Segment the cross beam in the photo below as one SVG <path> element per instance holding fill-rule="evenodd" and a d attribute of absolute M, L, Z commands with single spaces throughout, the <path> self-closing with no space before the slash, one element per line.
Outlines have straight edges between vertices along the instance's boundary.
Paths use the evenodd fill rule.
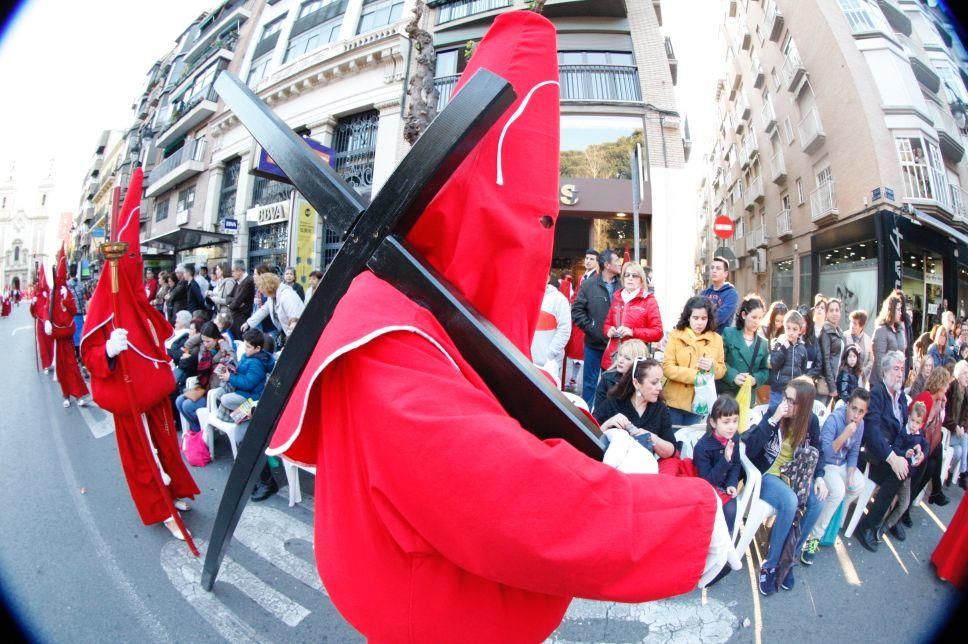
<path fill-rule="evenodd" d="M 484 69 L 478 71 L 425 131 L 367 208 L 353 188 L 323 162 L 233 74 L 224 71 L 216 81 L 215 89 L 313 207 L 346 236 L 344 242 L 305 309 L 269 379 L 238 454 L 219 507 L 200 581 L 207 591 L 213 588 L 224 552 L 266 457 L 265 452 L 276 423 L 337 305 L 355 276 L 367 268 L 434 313 L 462 354 L 514 418 L 540 438 L 562 437 L 593 458 L 601 458 L 603 448 L 598 428 L 543 377 L 536 367 L 456 290 L 402 240 L 446 181 L 516 98 L 509 82 Z"/>

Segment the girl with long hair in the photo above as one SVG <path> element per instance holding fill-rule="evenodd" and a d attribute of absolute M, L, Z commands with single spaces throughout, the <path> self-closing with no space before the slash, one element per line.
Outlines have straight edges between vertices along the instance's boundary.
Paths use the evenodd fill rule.
<path fill-rule="evenodd" d="M 726 374 L 723 339 L 716 331 L 715 312 L 713 302 L 706 297 L 696 296 L 687 301 L 675 327 L 670 334 L 663 360 L 662 369 L 666 379 L 664 394 L 674 425 L 690 425 L 698 423 L 703 419 L 692 412 L 696 377 L 703 372 L 712 373 L 715 379 L 720 379 Z"/>
<path fill-rule="evenodd" d="M 875 367 L 872 371 L 870 379 L 872 389 L 882 382 L 882 375 L 877 367 L 881 364 L 882 356 L 891 351 L 898 351 L 905 353 L 907 346 L 907 333 L 904 318 L 904 307 L 902 297 L 895 292 L 889 295 L 883 302 L 877 319 L 872 341 Z"/>
<path fill-rule="evenodd" d="M 776 518 L 770 536 L 768 553 L 759 573 L 759 589 L 761 594 L 770 595 L 777 591 L 777 586 L 790 591 L 794 584 L 792 568 L 782 579 L 777 579 L 777 571 L 784 546 L 797 513 L 798 497 L 781 474 L 781 469 L 795 459 L 798 450 L 803 446 L 812 446 L 821 453 L 815 468 L 798 541 L 793 552 L 799 555 L 822 509 L 822 502 L 828 494 L 824 479 L 824 461 L 819 422 L 812 410 L 815 397 L 815 387 L 812 378 L 801 376 L 790 381 L 784 388 L 782 400 L 769 408 L 758 425 L 743 435 L 747 457 L 763 473 L 759 498 L 776 509 Z"/>

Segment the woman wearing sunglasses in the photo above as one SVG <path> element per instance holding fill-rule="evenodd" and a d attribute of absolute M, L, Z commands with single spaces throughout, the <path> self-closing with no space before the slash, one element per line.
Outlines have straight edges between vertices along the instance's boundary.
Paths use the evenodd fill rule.
<path fill-rule="evenodd" d="M 646 342 L 656 342 L 662 339 L 663 333 L 659 308 L 653 293 L 647 287 L 646 275 L 642 266 L 633 262 L 628 262 L 623 265 L 621 273 L 621 281 L 623 288 L 614 294 L 611 306 L 604 322 L 603 330 L 609 341 L 604 353 L 601 367 L 603 371 L 609 369 L 621 343 L 627 340 L 636 339 Z"/>

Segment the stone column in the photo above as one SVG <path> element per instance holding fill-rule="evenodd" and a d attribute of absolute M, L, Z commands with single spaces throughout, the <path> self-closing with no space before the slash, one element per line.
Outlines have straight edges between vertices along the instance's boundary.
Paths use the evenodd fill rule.
<path fill-rule="evenodd" d="M 252 157 L 252 153 L 248 153 L 241 156 L 239 177 L 236 192 L 236 200 L 234 212 L 239 223 L 232 249 L 232 259 L 240 259 L 248 261 L 249 231 L 245 213 L 250 203 L 254 177 L 249 172 Z M 249 271 L 253 267 L 246 266 Z"/>
<path fill-rule="evenodd" d="M 219 204 L 220 193 L 222 185 L 224 170 L 224 162 L 218 162 L 210 168 L 203 214 L 203 230 L 213 230 L 217 232 L 217 227 L 218 223 L 217 219 Z"/>
<path fill-rule="evenodd" d="M 357 30 L 362 12 L 363 0 L 349 0 L 343 17 L 338 40 L 343 41 L 351 39 L 356 36 Z"/>
<path fill-rule="evenodd" d="M 402 133 L 401 104 L 400 98 L 397 97 L 387 101 L 376 103 L 374 106 L 380 113 L 376 145 L 373 176 L 372 194 L 376 194 L 389 177 L 396 166 L 401 155 Z"/>

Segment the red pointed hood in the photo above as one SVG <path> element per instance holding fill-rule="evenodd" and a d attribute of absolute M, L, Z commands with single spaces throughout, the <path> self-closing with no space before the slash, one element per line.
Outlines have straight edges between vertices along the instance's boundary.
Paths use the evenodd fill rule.
<path fill-rule="evenodd" d="M 56 263 L 53 278 L 53 283 L 49 299 L 50 303 L 49 318 L 54 326 L 64 328 L 73 326 L 73 312 L 74 308 L 72 291 L 67 287 L 68 275 L 67 271 L 66 250 L 63 244 L 56 256 Z"/>
<path fill-rule="evenodd" d="M 546 18 L 529 11 L 517 11 L 499 15 L 477 48 L 455 91 L 459 91 L 479 68 L 485 68 L 511 82 L 517 95 L 516 101 L 496 123 L 441 190 L 408 235 L 408 240 L 487 318 L 526 355 L 530 355 L 530 347 L 549 270 L 553 246 L 554 224 L 558 214 L 559 132 L 559 94 L 555 28 Z"/>
<path fill-rule="evenodd" d="M 115 328 L 126 328 L 129 343 L 128 366 L 132 380 L 139 384 L 134 389 L 136 404 L 141 411 L 146 410 L 168 395 L 175 385 L 164 344 L 165 339 L 171 336 L 172 328 L 164 316 L 148 303 L 143 282 L 143 262 L 140 252 L 139 219 L 143 174 L 140 168 L 134 173 L 119 216 L 116 234 L 112 233 L 112 240 L 128 242 L 127 252 L 118 262 L 118 292 L 115 298 L 111 291 L 111 268 L 106 264 L 88 306 L 81 342 L 82 348 L 102 328 L 109 333 Z M 115 379 L 92 378 L 92 394 L 98 405 L 110 412 L 128 412 L 122 383 Z"/>
<path fill-rule="evenodd" d="M 47 320 L 49 316 L 50 294 L 50 290 L 43 264 L 41 263 L 38 268 L 38 279 L 37 286 L 34 293 L 35 302 L 31 305 L 31 314 L 37 319 L 43 321 Z"/>

